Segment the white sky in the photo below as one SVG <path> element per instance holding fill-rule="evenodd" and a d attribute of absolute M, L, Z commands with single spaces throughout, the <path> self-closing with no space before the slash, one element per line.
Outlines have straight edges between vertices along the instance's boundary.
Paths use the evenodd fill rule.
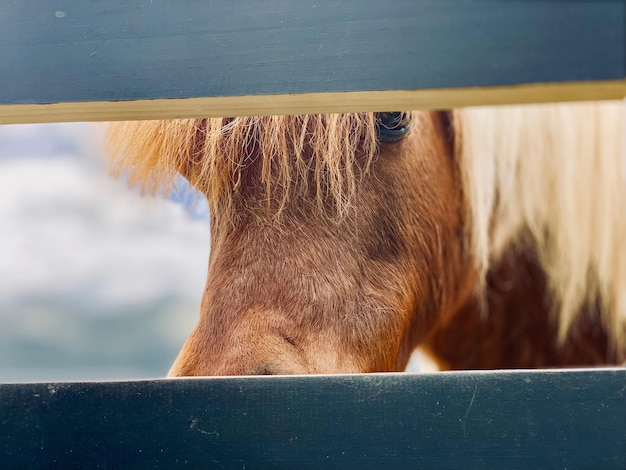
<path fill-rule="evenodd" d="M 103 317 L 113 315 L 133 317 L 134 312 L 145 312 L 147 305 L 166 305 L 153 326 L 165 338 L 172 338 L 173 347 L 178 348 L 196 321 L 207 270 L 209 250 L 209 221 L 205 218 L 192 217 L 192 212 L 182 205 L 163 198 L 142 197 L 123 182 L 110 177 L 100 152 L 101 143 L 91 124 L 58 124 L 25 126 L 0 126 L 0 338 L 18 342 L 20 334 L 37 345 L 63 338 L 71 328 L 59 320 L 59 304 L 62 312 L 77 312 L 81 315 Z M 0 382 L 3 378 L 3 367 L 11 367 L 14 352 L 7 350 L 0 359 Z M 116 346 L 121 350 L 127 346 L 120 343 Z"/>
<path fill-rule="evenodd" d="M 209 224 L 204 220 L 193 220 L 182 206 L 166 200 L 144 198 L 74 158 L 59 157 L 51 159 L 17 159 L 4 163 L 0 168 L 0 302 L 11 297 L 51 291 L 94 296 L 94 300 L 113 302 L 136 302 L 170 294 L 192 296 L 201 291 L 208 258 Z"/>
<path fill-rule="evenodd" d="M 141 197 L 137 191 L 130 191 L 123 181 L 112 180 L 100 159 L 98 141 L 95 147 L 82 150 L 89 155 L 63 154 L 47 157 L 21 154 L 16 158 L 0 160 L 0 296 L 0 308 L 8 299 L 36 293 L 51 292 L 90 297 L 97 302 L 132 303 L 173 295 L 195 298 L 201 294 L 206 274 L 209 249 L 209 225 L 207 220 L 194 220 L 182 205 L 160 198 Z M 91 129 L 85 125 L 59 125 L 62 133 L 75 128 L 75 140 L 81 140 Z M 24 126 L 10 126 L 20 133 L 28 149 L 36 135 L 28 135 Z"/>

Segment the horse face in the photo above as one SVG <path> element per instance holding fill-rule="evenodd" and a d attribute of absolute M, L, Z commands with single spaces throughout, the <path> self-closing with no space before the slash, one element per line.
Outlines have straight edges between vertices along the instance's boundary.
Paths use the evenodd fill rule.
<path fill-rule="evenodd" d="M 314 201 L 287 202 L 279 217 L 264 209 L 260 178 L 253 170 L 244 178 L 247 190 L 235 210 L 227 211 L 219 204 L 212 204 L 212 234 L 208 278 L 202 302 L 199 323 L 186 342 L 170 372 L 171 376 L 210 375 L 348 373 L 403 370 L 412 350 L 428 331 L 437 317 L 454 308 L 463 296 L 471 268 L 463 250 L 463 203 L 445 113 L 414 113 L 411 133 L 399 142 L 380 144 L 378 155 L 359 179 L 347 215 L 335 218 L 314 209 Z"/>

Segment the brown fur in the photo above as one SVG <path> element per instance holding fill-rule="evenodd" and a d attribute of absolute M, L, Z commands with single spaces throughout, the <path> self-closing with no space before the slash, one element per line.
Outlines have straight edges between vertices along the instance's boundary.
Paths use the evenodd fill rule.
<path fill-rule="evenodd" d="M 487 275 L 485 292 L 481 298 L 472 297 L 450 317 L 442 319 L 420 346 L 436 360 L 441 370 L 568 367 L 596 366 L 621 363 L 626 360 L 626 350 L 616 348 L 615 337 L 601 321 L 600 302 L 593 300 L 583 307 L 564 342 L 558 341 L 559 325 L 558 318 L 554 313 L 553 302 L 543 270 L 531 245 L 527 244 L 522 247 L 510 247 L 500 261 L 492 265 Z"/>

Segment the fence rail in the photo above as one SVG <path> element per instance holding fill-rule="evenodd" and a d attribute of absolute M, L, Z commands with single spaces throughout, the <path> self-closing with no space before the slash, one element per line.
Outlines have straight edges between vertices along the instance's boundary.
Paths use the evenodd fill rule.
<path fill-rule="evenodd" d="M 3 2 L 0 6 L 0 123 L 133 119 L 434 108 L 484 104 L 621 98 L 625 97 L 625 1 L 400 0 L 392 2 L 361 0 L 300 2 L 237 0 L 225 2 L 199 0 L 126 2 L 121 0 L 51 2 L 36 0 L 28 2 Z M 626 368 L 599 370 L 344 376 L 224 378 L 101 383 L 0 384 L 0 460 L 2 468 L 143 468 L 275 468 L 517 468 L 626 469 Z"/>
<path fill-rule="evenodd" d="M 128 382 L 0 385 L 0 454 L 3 468 L 299 468 L 340 468 L 381 469 L 417 468 L 474 469 L 626 469 L 626 368 L 601 370 L 446 373 L 431 375 L 391 374 L 352 376 L 266 377 L 189 379 Z"/>
<path fill-rule="evenodd" d="M 376 0 L 362 0 L 298 2 L 237 0 L 228 2 L 199 0 L 138 2 L 69 0 L 56 4 L 42 0 L 5 2 L 0 6 L 0 123 L 55 121 L 169 118 L 175 117 L 365 111 L 387 111 L 395 109 L 440 108 L 479 104 L 620 98 L 624 96 L 624 1 L 397 0 L 392 3 Z"/>

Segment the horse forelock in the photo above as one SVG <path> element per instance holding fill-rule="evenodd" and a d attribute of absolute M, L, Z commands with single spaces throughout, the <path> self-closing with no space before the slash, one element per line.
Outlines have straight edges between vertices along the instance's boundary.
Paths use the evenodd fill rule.
<path fill-rule="evenodd" d="M 266 201 L 269 209 L 279 212 L 288 204 L 297 203 L 299 199 L 311 199 L 318 210 L 330 209 L 339 216 L 348 211 L 356 189 L 358 177 L 367 170 L 377 151 L 374 113 L 249 117 L 126 122 L 110 124 L 108 136 L 108 151 L 114 172 L 128 171 L 130 184 L 140 184 L 145 191 L 154 192 L 160 188 L 170 189 L 175 176 L 179 172 L 195 187 L 206 195 L 210 204 L 231 208 L 253 188 L 257 191 L 257 199 Z"/>
<path fill-rule="evenodd" d="M 475 108 L 456 111 L 454 117 L 455 137 L 467 206 L 468 242 L 483 278 L 491 264 L 510 246 L 530 241 L 546 274 L 553 296 L 562 340 L 586 303 L 599 299 L 605 313 L 604 322 L 620 342 L 625 340 L 623 327 L 626 316 L 626 201 L 625 195 L 626 171 L 623 135 L 623 103 L 584 103 Z"/>

